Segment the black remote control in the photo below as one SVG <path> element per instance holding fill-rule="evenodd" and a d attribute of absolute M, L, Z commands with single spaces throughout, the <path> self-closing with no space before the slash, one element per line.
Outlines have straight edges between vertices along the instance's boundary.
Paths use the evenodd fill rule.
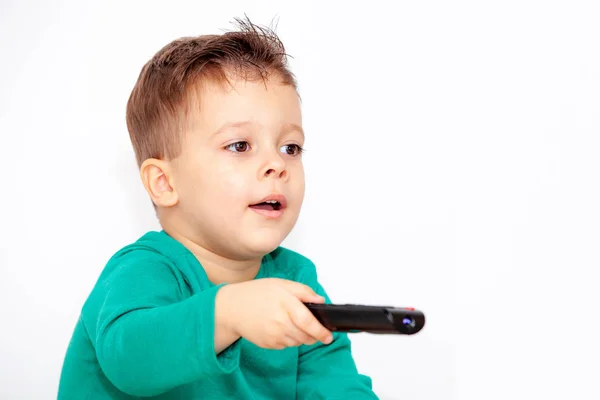
<path fill-rule="evenodd" d="M 422 312 L 413 308 L 403 308 L 383 306 L 353 305 L 355 304 L 326 304 L 304 303 L 322 325 L 331 331 L 356 333 L 361 332 L 380 334 L 400 334 L 411 335 L 420 331 L 425 326 L 425 316 Z"/>

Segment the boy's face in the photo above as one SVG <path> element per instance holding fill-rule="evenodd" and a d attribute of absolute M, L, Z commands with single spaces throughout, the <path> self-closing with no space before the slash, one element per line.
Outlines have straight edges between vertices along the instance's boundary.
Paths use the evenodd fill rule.
<path fill-rule="evenodd" d="M 176 206 L 185 234 L 196 243 L 220 255 L 234 259 L 248 259 L 262 256 L 278 247 L 296 223 L 304 196 L 304 171 L 300 151 L 304 144 L 299 97 L 293 87 L 280 84 L 277 80 L 272 79 L 266 82 L 256 81 L 232 80 L 233 86 L 207 83 L 199 92 L 199 111 L 193 118 L 191 126 L 183 140 L 181 155 L 172 161 L 172 180 L 179 200 Z M 276 204 L 264 204 L 265 200 Z"/>

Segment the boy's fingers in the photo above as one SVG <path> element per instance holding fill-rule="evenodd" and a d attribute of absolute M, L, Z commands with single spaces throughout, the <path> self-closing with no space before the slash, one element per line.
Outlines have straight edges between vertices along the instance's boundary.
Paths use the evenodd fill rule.
<path fill-rule="evenodd" d="M 286 333 L 287 337 L 291 338 L 297 342 L 296 346 L 303 344 L 313 344 L 317 341 L 314 338 L 308 335 L 303 331 L 297 327 L 291 322 Z"/>
<path fill-rule="evenodd" d="M 321 342 L 328 344 L 331 342 L 332 338 L 331 332 L 324 327 L 314 316 L 307 307 L 302 304 L 297 304 L 290 312 L 290 316 L 294 324 L 308 335 Z"/>

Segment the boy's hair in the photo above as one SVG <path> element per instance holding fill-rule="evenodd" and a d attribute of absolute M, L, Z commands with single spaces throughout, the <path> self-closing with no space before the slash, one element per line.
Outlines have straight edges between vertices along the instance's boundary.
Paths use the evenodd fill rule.
<path fill-rule="evenodd" d="M 139 167 L 147 158 L 172 159 L 178 156 L 181 149 L 182 134 L 188 122 L 188 116 L 194 112 L 193 107 L 199 106 L 196 97 L 203 82 L 229 83 L 229 76 L 250 80 L 267 79 L 271 74 L 281 79 L 281 83 L 297 88 L 295 77 L 289 69 L 287 63 L 287 57 L 283 44 L 272 29 L 255 25 L 247 20 L 235 19 L 240 29 L 219 35 L 205 35 L 193 37 L 185 37 L 172 41 L 156 53 L 143 67 L 127 103 L 126 120 L 130 137 Z"/>

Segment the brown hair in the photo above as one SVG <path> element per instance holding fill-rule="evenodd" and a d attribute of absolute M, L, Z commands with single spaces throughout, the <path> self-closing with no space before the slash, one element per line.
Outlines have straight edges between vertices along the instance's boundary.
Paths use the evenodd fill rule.
<path fill-rule="evenodd" d="M 205 35 L 193 37 L 184 37 L 173 41 L 162 48 L 143 67 L 127 103 L 126 120 L 129 133 L 139 167 L 147 158 L 170 159 L 177 157 L 181 149 L 181 138 L 192 104 L 191 98 L 195 88 L 208 80 L 219 83 L 229 82 L 228 75 L 233 74 L 246 80 L 266 79 L 270 74 L 276 75 L 284 84 L 296 87 L 295 78 L 287 66 L 287 56 L 283 45 L 273 29 L 255 25 L 246 18 L 245 20 L 235 19 L 240 29 L 219 35 Z"/>

